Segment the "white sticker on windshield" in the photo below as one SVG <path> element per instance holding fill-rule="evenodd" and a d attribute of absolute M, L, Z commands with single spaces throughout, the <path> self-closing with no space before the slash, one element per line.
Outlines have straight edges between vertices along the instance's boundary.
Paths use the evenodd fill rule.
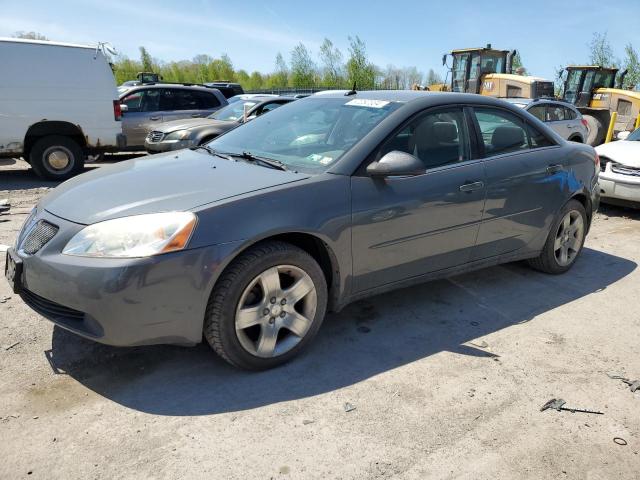
<path fill-rule="evenodd" d="M 353 99 L 344 105 L 355 106 L 374 108 L 381 108 L 385 106 L 391 102 L 382 100 L 365 99 Z"/>

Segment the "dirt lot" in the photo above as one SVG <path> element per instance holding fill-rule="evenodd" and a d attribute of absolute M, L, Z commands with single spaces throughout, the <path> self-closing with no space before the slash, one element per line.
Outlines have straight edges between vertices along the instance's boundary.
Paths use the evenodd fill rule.
<path fill-rule="evenodd" d="M 328 318 L 310 351 L 286 367 L 258 374 L 239 371 L 222 363 L 206 345 L 190 348 L 166 346 L 125 349 L 98 345 L 69 334 L 30 311 L 0 278 L 0 478 L 192 478 L 229 479 L 524 478 L 637 479 L 640 475 L 640 390 L 634 393 L 621 381 L 608 378 L 610 372 L 640 380 L 640 269 L 640 212 L 607 206 L 597 216 L 582 256 L 571 272 L 558 278 L 537 273 L 520 264 L 505 265 L 364 300 Z M 13 215 L 0 217 L 0 244 L 11 244 L 28 210 L 55 184 L 38 181 L 21 162 L 0 166 L 0 198 L 10 197 Z M 553 397 L 563 397 L 569 406 L 600 410 L 604 415 L 550 411 L 540 412 L 540 406 Z M 622 437 L 627 445 L 614 444 L 614 437 Z M 345 412 L 346 402 L 356 408 Z"/>

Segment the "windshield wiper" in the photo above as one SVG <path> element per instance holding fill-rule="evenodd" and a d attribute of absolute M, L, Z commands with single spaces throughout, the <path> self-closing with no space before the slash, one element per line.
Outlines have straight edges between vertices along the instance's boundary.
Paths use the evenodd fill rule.
<path fill-rule="evenodd" d="M 210 154 L 228 160 L 232 161 L 232 159 L 230 155 L 225 153 L 219 152 L 213 149 L 207 145 L 203 144 L 204 145 L 200 145 L 190 148 L 193 150 L 202 149 L 206 151 Z"/>
<path fill-rule="evenodd" d="M 245 159 L 246 160 L 260 164 L 268 167 L 284 171 L 288 170 L 284 163 L 277 160 L 259 156 L 253 154 L 247 151 L 243 151 L 241 154 L 228 154 L 230 155 Z"/>

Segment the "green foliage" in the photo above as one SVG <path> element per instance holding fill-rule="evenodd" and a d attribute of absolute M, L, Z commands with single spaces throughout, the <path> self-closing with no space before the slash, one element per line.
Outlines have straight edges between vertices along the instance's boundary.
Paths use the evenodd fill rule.
<path fill-rule="evenodd" d="M 153 62 L 151 56 L 147 51 L 145 47 L 141 46 L 139 48 L 140 52 L 140 56 L 141 60 L 140 60 L 143 71 L 148 72 L 153 72 L 154 70 Z"/>
<path fill-rule="evenodd" d="M 48 41 L 49 39 L 45 36 L 37 32 L 31 31 L 28 32 L 24 31 L 17 31 L 19 32 L 15 32 L 12 36 L 14 38 L 27 39 L 44 41 Z"/>
<path fill-rule="evenodd" d="M 320 58 L 322 65 L 322 71 L 321 73 L 323 86 L 331 87 L 337 87 L 344 84 L 343 65 L 343 56 L 339 49 L 326 37 L 320 47 Z"/>
<path fill-rule="evenodd" d="M 370 63 L 366 54 L 366 47 L 364 42 L 357 36 L 353 37 L 348 37 L 350 45 L 349 50 L 350 55 L 346 65 L 347 77 L 347 83 L 352 86 L 355 83 L 357 89 L 363 90 L 375 87 L 375 66 Z"/>
<path fill-rule="evenodd" d="M 640 84 L 640 63 L 637 51 L 632 47 L 634 46 L 630 43 L 625 46 L 625 54 L 626 56 L 622 68 L 628 70 L 623 87 L 624 88 L 634 88 L 638 89 Z"/>
<path fill-rule="evenodd" d="M 591 42 L 589 43 L 590 55 L 590 63 L 593 65 L 599 65 L 605 67 L 616 67 L 619 63 L 614 56 L 613 48 L 607 37 L 607 33 L 594 32 Z"/>
<path fill-rule="evenodd" d="M 291 52 L 291 59 L 290 63 L 291 67 L 291 86 L 296 87 L 308 87 L 314 85 L 316 68 L 309 52 L 305 46 L 301 43 L 297 44 Z"/>

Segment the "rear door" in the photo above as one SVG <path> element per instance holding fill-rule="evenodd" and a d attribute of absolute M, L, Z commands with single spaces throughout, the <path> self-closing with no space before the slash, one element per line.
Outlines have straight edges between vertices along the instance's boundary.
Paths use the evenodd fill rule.
<path fill-rule="evenodd" d="M 200 109 L 200 102 L 194 90 L 174 88 L 165 88 L 161 100 L 161 108 L 164 121 L 168 121 L 189 118 L 197 118 L 205 116 L 205 112 Z"/>
<path fill-rule="evenodd" d="M 570 137 L 573 132 L 574 126 L 570 120 L 566 116 L 566 110 L 562 105 L 555 103 L 547 103 L 547 112 L 546 116 L 548 125 L 561 136 L 566 139 L 570 138 Z"/>
<path fill-rule="evenodd" d="M 474 255 L 475 260 L 508 254 L 525 248 L 535 239 L 544 234 L 556 212 L 568 194 L 569 175 L 564 160 L 558 156 L 559 146 L 544 134 L 525 122 L 523 118 L 510 111 L 492 107 L 474 108 L 474 114 L 481 137 L 479 143 L 484 151 L 486 175 L 486 201 Z"/>
<path fill-rule="evenodd" d="M 466 263 L 471 257 L 482 214 L 485 193 L 482 161 L 473 154 L 470 147 L 469 124 L 462 107 L 430 110 L 414 118 L 387 139 L 368 161 L 377 160 L 390 151 L 404 151 L 420 158 L 425 164 L 426 172 L 419 176 L 376 178 L 367 176 L 363 166 L 362 173 L 352 176 L 352 244 L 354 287 L 355 291 L 362 291 Z"/>
<path fill-rule="evenodd" d="M 163 116 L 160 110 L 160 98 L 163 90 L 156 88 L 136 90 L 126 95 L 122 98 L 121 103 L 127 105 L 128 110 L 122 116 L 122 128 L 127 140 L 127 147 L 143 147 L 146 134 L 152 129 L 154 125 L 163 122 Z"/>

